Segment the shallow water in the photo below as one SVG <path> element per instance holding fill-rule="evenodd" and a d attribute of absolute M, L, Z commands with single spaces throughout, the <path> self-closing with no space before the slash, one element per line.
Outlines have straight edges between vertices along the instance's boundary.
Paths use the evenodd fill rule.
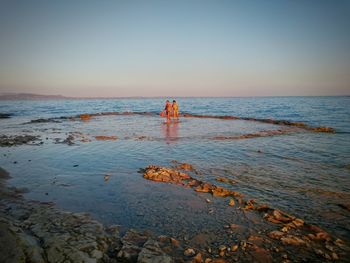
<path fill-rule="evenodd" d="M 237 223 L 240 217 L 227 209 L 227 199 L 216 199 L 179 186 L 156 183 L 145 180 L 138 170 L 152 164 L 170 167 L 172 160 L 190 163 L 200 172 L 196 178 L 220 185 L 214 178 L 221 176 L 233 179 L 238 182 L 230 188 L 257 200 L 321 226 L 331 233 L 348 240 L 350 235 L 350 212 L 337 205 L 350 203 L 350 121 L 349 97 L 284 97 L 278 98 L 233 98 L 179 99 L 180 110 L 195 114 L 222 115 L 233 115 L 245 117 L 283 119 L 304 122 L 313 126 L 330 126 L 336 129 L 336 134 L 317 133 L 283 126 L 240 120 L 181 118 L 179 122 L 165 123 L 159 116 L 108 116 L 94 117 L 89 122 L 64 120 L 60 123 L 44 123 L 22 124 L 33 119 L 109 111 L 158 112 L 162 107 L 163 99 L 127 100 L 91 100 L 0 102 L 0 112 L 14 113 L 13 118 L 1 120 L 1 134 L 39 134 L 45 143 L 39 146 L 0 147 L 0 166 L 9 171 L 13 177 L 9 184 L 28 188 L 27 198 L 56 202 L 58 206 L 75 211 L 86 211 L 105 223 L 144 229 L 180 237 L 192 236 L 205 230 L 219 233 L 225 223 Z M 216 136 L 235 136 L 271 130 L 287 130 L 287 134 L 277 136 L 229 140 L 215 140 Z M 76 138 L 75 145 L 55 144 L 55 138 L 65 139 L 71 132 Z M 97 135 L 118 136 L 116 141 L 99 141 L 95 139 Z M 88 138 L 92 142 L 80 142 L 82 137 Z M 215 208 L 214 213 L 208 214 L 208 208 Z M 103 179 L 106 174 L 110 175 L 108 182 Z M 205 198 L 210 198 L 212 203 L 206 203 Z"/>

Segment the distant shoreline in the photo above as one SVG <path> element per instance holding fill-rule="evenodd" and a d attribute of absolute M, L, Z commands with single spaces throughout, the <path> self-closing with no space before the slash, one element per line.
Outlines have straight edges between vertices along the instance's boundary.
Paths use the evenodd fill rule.
<path fill-rule="evenodd" d="M 74 97 L 59 95 L 45 95 L 41 94 L 23 93 L 7 93 L 3 94 L 0 94 L 0 101 L 11 100 L 97 100 L 102 99 L 106 100 L 115 99 L 154 99 L 175 98 L 179 98 L 183 99 L 190 98 L 213 98 L 218 99 L 223 98 L 221 99 L 230 98 L 273 98 L 280 97 L 278 98 L 288 97 L 290 98 L 293 97 L 349 97 L 350 95 L 309 95 L 301 96 L 303 95 L 293 96 L 278 96 L 280 95 L 272 96 L 152 96 L 148 97 L 140 96 L 113 97 Z"/>

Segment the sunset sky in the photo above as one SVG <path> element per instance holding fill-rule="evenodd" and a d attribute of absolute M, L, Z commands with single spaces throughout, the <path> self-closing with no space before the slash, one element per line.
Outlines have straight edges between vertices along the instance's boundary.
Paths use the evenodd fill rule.
<path fill-rule="evenodd" d="M 350 1 L 281 1 L 223 1 L 219 0 L 155 1 L 82 1 L 32 1 L 0 0 L 0 92 L 25 92 L 44 94 L 59 94 L 69 96 L 116 96 L 255 96 L 286 95 L 350 95 Z"/>

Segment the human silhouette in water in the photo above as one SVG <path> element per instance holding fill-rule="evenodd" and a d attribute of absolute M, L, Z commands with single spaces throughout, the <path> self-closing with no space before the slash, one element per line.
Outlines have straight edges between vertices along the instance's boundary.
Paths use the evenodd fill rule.
<path fill-rule="evenodd" d="M 176 100 L 173 100 L 172 106 L 173 116 L 174 120 L 175 118 L 178 119 L 179 113 L 179 108 L 177 103 Z"/>
<path fill-rule="evenodd" d="M 170 118 L 172 109 L 172 106 L 169 100 L 166 100 L 166 104 L 164 109 L 166 116 L 166 117 L 169 122 Z"/>

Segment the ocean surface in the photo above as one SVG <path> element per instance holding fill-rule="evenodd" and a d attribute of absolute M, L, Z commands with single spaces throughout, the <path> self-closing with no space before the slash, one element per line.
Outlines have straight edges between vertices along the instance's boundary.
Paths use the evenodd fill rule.
<path fill-rule="evenodd" d="M 208 204 L 204 201 L 208 196 L 178 186 L 152 182 L 144 179 L 139 170 L 149 165 L 171 166 L 173 160 L 192 164 L 199 172 L 198 179 L 218 184 L 215 179 L 222 176 L 238 182 L 230 187 L 246 196 L 299 217 L 310 223 L 319 225 L 331 233 L 344 239 L 350 240 L 350 212 L 343 207 L 350 205 L 350 97 L 256 97 L 250 98 L 177 98 L 181 113 L 219 116 L 224 115 L 303 122 L 313 127 L 326 126 L 334 128 L 336 133 L 319 133 L 272 124 L 241 120 L 185 118 L 167 124 L 158 114 L 163 109 L 165 98 L 145 99 L 112 99 L 24 101 L 0 101 L 0 112 L 13 114 L 10 119 L 1 119 L 0 135 L 28 134 L 40 136 L 43 143 L 39 145 L 26 145 L 0 148 L 0 166 L 10 172 L 9 185 L 27 188 L 26 198 L 44 201 L 50 201 L 67 210 L 91 213 L 97 219 L 107 224 L 119 224 L 124 228 L 149 229 L 160 234 L 167 234 L 179 237 L 197 234 L 205 229 L 219 233 L 223 224 L 233 220 L 224 199 L 213 199 L 211 205 L 215 204 L 215 214 L 208 214 Z M 89 121 L 60 120 L 59 122 L 27 123 L 32 120 L 99 112 L 143 112 L 158 113 L 153 115 L 117 115 L 94 117 Z M 289 130 L 282 135 L 244 139 L 237 139 L 240 135 L 279 130 Z M 102 141 L 93 139 L 98 135 L 117 136 L 118 140 Z M 58 143 L 71 134 L 76 137 L 73 145 Z M 217 140 L 217 137 L 237 138 Z M 103 180 L 107 174 L 109 179 Z"/>

